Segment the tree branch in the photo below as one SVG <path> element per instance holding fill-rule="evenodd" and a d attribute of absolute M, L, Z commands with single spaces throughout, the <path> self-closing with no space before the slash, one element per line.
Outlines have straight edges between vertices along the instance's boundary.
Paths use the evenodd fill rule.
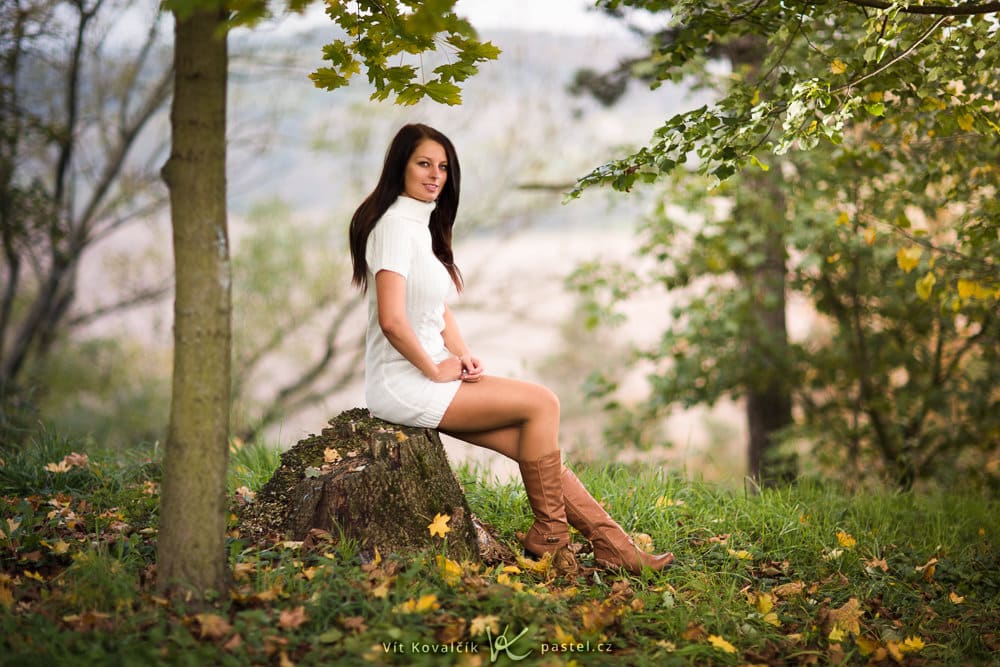
<path fill-rule="evenodd" d="M 172 279 L 165 284 L 160 286 L 147 288 L 121 300 L 100 306 L 89 312 L 77 315 L 66 322 L 66 327 L 70 329 L 85 326 L 102 317 L 134 307 L 157 301 L 169 294 L 172 289 Z"/>
<path fill-rule="evenodd" d="M 923 15 L 946 16 L 966 16 L 986 14 L 1000 12 L 1000 2 L 992 2 L 955 6 L 925 5 L 903 6 L 897 6 L 893 3 L 880 0 L 845 0 L 848 4 L 879 9 L 895 8 L 904 13 Z"/>

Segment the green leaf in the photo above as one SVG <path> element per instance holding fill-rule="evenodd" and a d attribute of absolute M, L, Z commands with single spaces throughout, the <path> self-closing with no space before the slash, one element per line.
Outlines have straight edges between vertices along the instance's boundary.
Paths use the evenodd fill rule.
<path fill-rule="evenodd" d="M 458 105 L 462 103 L 461 94 L 461 90 L 457 85 L 440 81 L 432 81 L 423 86 L 427 95 L 436 102 L 452 105 Z"/>

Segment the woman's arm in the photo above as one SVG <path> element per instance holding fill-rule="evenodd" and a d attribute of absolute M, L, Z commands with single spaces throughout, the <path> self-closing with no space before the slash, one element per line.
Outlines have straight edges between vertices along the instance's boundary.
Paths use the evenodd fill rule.
<path fill-rule="evenodd" d="M 450 358 L 436 365 L 420 343 L 406 315 L 405 302 L 406 279 L 400 274 L 387 270 L 380 270 L 375 277 L 375 286 L 377 297 L 379 326 L 389 342 L 405 358 L 429 378 L 437 382 L 444 382 L 462 379 L 462 361 L 457 358 Z"/>
<path fill-rule="evenodd" d="M 483 370 L 479 359 L 471 355 L 458 327 L 457 322 L 449 307 L 445 304 L 444 313 L 445 328 L 441 331 L 446 348 L 460 359 L 465 373 L 462 379 L 469 381 L 475 381 L 481 377 Z"/>

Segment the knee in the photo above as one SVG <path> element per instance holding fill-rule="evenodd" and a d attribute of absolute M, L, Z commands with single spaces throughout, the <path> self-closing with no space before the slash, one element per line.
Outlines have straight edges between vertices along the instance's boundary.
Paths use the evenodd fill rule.
<path fill-rule="evenodd" d="M 560 402 L 558 396 L 548 388 L 541 385 L 536 385 L 535 395 L 533 399 L 538 410 L 542 415 L 558 419 L 560 415 Z"/>

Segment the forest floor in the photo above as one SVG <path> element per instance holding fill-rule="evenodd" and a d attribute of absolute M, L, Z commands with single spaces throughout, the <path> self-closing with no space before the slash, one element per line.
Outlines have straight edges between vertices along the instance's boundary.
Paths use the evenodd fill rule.
<path fill-rule="evenodd" d="M 5 665 L 462 665 L 708 665 L 975 665 L 1000 663 L 1000 501 L 972 490 L 927 493 L 880 491 L 850 494 L 833 487 L 808 483 L 752 494 L 663 474 L 648 466 L 578 467 L 577 474 L 627 530 L 656 551 L 673 550 L 677 562 L 665 571 L 634 576 L 585 567 L 579 577 L 564 579 L 534 560 L 495 566 L 453 562 L 434 552 L 405 556 L 381 553 L 375 562 L 362 563 L 357 545 L 332 542 L 307 551 L 301 543 L 284 541 L 250 546 L 230 534 L 228 555 L 234 576 L 233 588 L 204 607 L 185 606 L 157 596 L 155 584 L 159 463 L 146 453 L 126 456 L 83 450 L 81 444 L 46 435 L 21 450 L 3 452 L 0 470 L 0 664 Z M 520 484 L 491 481 L 471 469 L 458 470 L 472 509 L 515 547 L 514 533 L 530 525 L 530 511 Z M 233 450 L 229 480 L 234 514 L 268 478 L 278 462 L 277 451 L 251 446 Z M 579 554 L 583 565 L 592 565 L 585 545 Z M 447 525 L 433 527 L 447 540 Z"/>

